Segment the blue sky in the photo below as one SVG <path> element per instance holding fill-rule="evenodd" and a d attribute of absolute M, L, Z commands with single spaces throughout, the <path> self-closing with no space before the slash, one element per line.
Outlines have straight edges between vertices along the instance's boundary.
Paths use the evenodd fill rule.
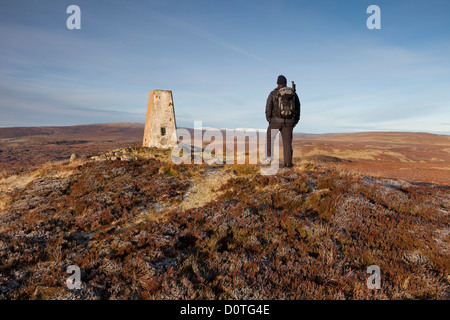
<path fill-rule="evenodd" d="M 47 1 L 1 0 L 0 8 L 0 126 L 39 126 L 118 122 L 144 122 L 149 91 L 153 89 L 173 90 L 177 126 L 193 127 L 194 121 L 202 121 L 204 126 L 220 128 L 267 128 L 264 112 L 266 99 L 280 73 L 296 83 L 302 106 L 302 118 L 295 131 L 313 133 L 371 131 L 421 131 L 450 134 L 450 2 L 445 0 L 411 1 L 374 0 L 216 1 L 171 1 L 57 0 Z M 366 8 L 373 3 L 381 8 L 381 30 L 368 30 Z M 66 9 L 73 3 L 81 8 L 81 30 L 68 30 Z"/>

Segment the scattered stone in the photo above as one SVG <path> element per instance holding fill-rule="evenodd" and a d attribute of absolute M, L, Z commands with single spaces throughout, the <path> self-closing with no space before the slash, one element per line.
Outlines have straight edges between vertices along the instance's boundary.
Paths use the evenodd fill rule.
<path fill-rule="evenodd" d="M 71 162 L 75 161 L 78 157 L 79 156 L 75 153 L 73 153 L 70 157 L 69 161 Z"/>
<path fill-rule="evenodd" d="M 99 156 L 94 156 L 89 159 L 93 160 L 98 161 L 103 161 L 107 160 L 107 159 L 106 155 L 101 155 Z"/>
<path fill-rule="evenodd" d="M 121 158 L 118 158 L 122 161 L 131 161 L 136 160 L 134 159 L 136 158 L 131 155 L 125 154 L 119 157 Z"/>
<path fill-rule="evenodd" d="M 296 173 L 294 173 L 290 175 L 287 177 L 290 181 L 293 181 L 299 178 L 299 175 Z"/>
<path fill-rule="evenodd" d="M 95 156 L 90 157 L 91 160 L 98 161 L 103 161 L 107 160 L 112 161 L 125 161 L 129 162 L 136 161 L 142 159 L 156 159 L 163 161 L 167 161 L 171 159 L 171 149 L 164 149 L 141 147 L 126 147 L 124 148 L 116 149 L 101 155 Z"/>

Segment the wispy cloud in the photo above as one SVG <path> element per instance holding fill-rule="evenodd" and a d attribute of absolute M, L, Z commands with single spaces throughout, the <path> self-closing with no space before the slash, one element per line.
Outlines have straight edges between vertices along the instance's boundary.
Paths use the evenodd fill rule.
<path fill-rule="evenodd" d="M 232 3 L 212 3 L 207 1 L 190 4 L 180 1 L 159 2 L 151 4 L 139 1 L 112 1 L 105 5 L 95 2 L 80 0 L 83 14 L 83 25 L 80 31 L 69 32 L 62 21 L 61 27 L 38 22 L 54 18 L 55 8 L 50 2 L 38 5 L 30 1 L 25 19 L 19 5 L 13 5 L 16 19 L 3 19 L 0 25 L 0 121 L 2 126 L 34 123 L 38 125 L 99 122 L 105 120 L 143 122 L 149 91 L 153 89 L 173 89 L 177 118 L 187 126 L 192 125 L 194 120 L 203 120 L 205 125 L 216 127 L 265 127 L 264 108 L 268 93 L 273 87 L 277 75 L 284 72 L 289 80 L 296 80 L 302 104 L 302 120 L 296 130 L 315 133 L 374 128 L 412 128 L 444 129 L 450 103 L 450 63 L 448 57 L 450 46 L 442 31 L 424 33 L 420 39 L 403 27 L 397 27 L 405 21 L 388 21 L 389 17 L 384 15 L 385 23 L 379 33 L 364 30 L 364 10 L 355 18 L 348 11 L 358 11 L 351 2 L 336 6 L 331 0 L 322 5 L 307 1 L 291 3 L 289 7 L 272 1 L 260 1 L 256 10 L 252 4 L 244 3 L 237 11 Z M 285 18 L 283 26 L 287 32 L 277 33 L 279 18 Z M 409 41 L 391 41 L 409 32 Z M 7 4 L 0 16 L 9 15 Z M 395 4 L 385 4 L 384 13 L 389 8 Z M 395 28 L 403 33 L 394 36 Z"/>
<path fill-rule="evenodd" d="M 206 30 L 205 28 L 202 28 L 191 23 L 184 21 L 180 19 L 176 19 L 163 13 L 159 12 L 152 11 L 151 15 L 156 19 L 167 25 L 174 27 L 183 32 L 187 32 L 199 38 L 203 39 L 221 46 L 225 48 L 236 52 L 261 62 L 267 63 L 267 60 L 241 47 L 223 39 Z"/>

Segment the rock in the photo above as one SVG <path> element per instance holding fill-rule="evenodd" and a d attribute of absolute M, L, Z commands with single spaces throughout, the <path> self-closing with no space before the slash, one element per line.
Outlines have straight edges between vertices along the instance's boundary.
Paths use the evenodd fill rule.
<path fill-rule="evenodd" d="M 130 155 L 125 154 L 121 156 L 120 159 L 120 160 L 125 161 L 133 161 L 134 159 L 134 157 Z"/>
<path fill-rule="evenodd" d="M 123 148 L 113 150 L 101 155 L 97 156 L 90 157 L 91 160 L 100 161 L 108 160 L 113 161 L 125 161 L 129 162 L 144 159 L 156 159 L 163 161 L 171 161 L 171 149 L 162 149 L 141 147 L 137 148 L 133 147 L 125 147 Z M 201 157 L 201 152 L 198 156 L 194 154 L 194 156 Z"/>
<path fill-rule="evenodd" d="M 69 161 L 72 162 L 78 158 L 78 155 L 74 153 L 70 156 L 70 157 Z"/>
<path fill-rule="evenodd" d="M 292 181 L 297 180 L 295 179 L 299 178 L 299 175 L 296 173 L 292 173 L 294 174 L 289 175 L 287 178 Z"/>
<path fill-rule="evenodd" d="M 107 160 L 107 159 L 106 155 L 101 155 L 99 156 L 94 156 L 89 159 L 93 160 L 98 161 L 103 161 Z"/>

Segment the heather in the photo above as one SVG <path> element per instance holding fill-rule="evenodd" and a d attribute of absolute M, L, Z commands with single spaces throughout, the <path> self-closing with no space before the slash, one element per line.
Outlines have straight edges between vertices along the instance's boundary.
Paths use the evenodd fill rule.
<path fill-rule="evenodd" d="M 34 171 L 3 173 L 0 213 L 0 298 L 5 299 L 449 299 L 449 187 L 421 184 L 406 181 L 360 175 L 312 161 L 297 161 L 294 168 L 282 169 L 274 176 L 262 176 L 258 165 L 175 165 L 165 159 L 152 157 L 129 161 L 101 161 L 85 160 L 50 163 Z M 69 265 L 77 265 L 81 270 L 81 290 L 68 290 L 65 281 L 70 276 L 66 272 Z M 381 290 L 367 288 L 367 267 L 375 264 L 381 269 Z"/>

